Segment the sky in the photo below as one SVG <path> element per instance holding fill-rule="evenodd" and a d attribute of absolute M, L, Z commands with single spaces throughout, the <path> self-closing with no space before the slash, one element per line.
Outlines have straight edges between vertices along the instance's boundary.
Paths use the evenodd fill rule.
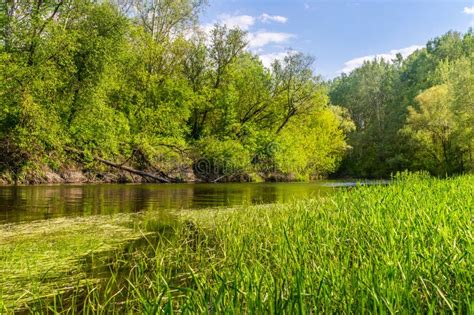
<path fill-rule="evenodd" d="M 276 58 L 282 58 L 289 51 L 297 51 L 312 55 L 315 59 L 314 70 L 326 79 L 331 79 L 344 72 L 348 73 L 368 59 L 372 59 L 376 56 L 390 59 L 399 52 L 406 56 L 426 44 L 426 42 L 451 30 L 466 32 L 470 27 L 474 27 L 474 0 L 360 0 L 210 0 L 201 17 L 201 23 L 204 29 L 208 29 L 215 23 L 225 24 L 230 27 L 238 27 L 248 32 L 248 49 L 259 56 L 266 67 Z"/>

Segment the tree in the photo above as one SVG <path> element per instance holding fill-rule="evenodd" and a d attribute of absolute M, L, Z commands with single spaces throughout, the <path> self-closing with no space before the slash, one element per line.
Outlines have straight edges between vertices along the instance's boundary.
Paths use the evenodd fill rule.
<path fill-rule="evenodd" d="M 196 26 L 197 16 L 205 2 L 201 0 L 123 0 L 101 1 L 57 0 L 8 1 L 1 9 L 2 40 L 0 44 L 0 146 L 0 175 L 22 182 L 43 181 L 47 172 L 79 167 L 94 175 L 113 167 L 144 176 L 147 180 L 172 181 L 188 176 L 192 167 L 200 179 L 212 181 L 249 179 L 251 174 L 305 177 L 327 174 L 334 170 L 346 150 L 345 136 L 349 122 L 342 110 L 330 106 L 325 85 L 313 74 L 312 58 L 300 53 L 290 53 L 284 60 L 275 62 L 271 71 L 265 68 L 257 55 L 246 50 L 246 32 L 217 25 L 209 35 L 199 31 Z M 211 163 L 213 169 L 204 174 L 196 172 L 202 158 Z M 299 161 L 291 167 L 284 163 L 292 160 Z M 268 170 L 272 165 L 278 174 L 269 174 Z M 274 144 L 282 150 L 272 150 Z M 300 130 L 298 137 L 292 136 Z"/>
<path fill-rule="evenodd" d="M 456 144 L 459 151 L 458 156 L 460 156 L 460 168 L 464 170 L 474 170 L 473 160 L 474 146 L 474 90 L 474 73 L 473 69 L 474 59 L 474 54 L 469 57 L 463 57 L 453 62 L 446 61 L 439 66 L 439 75 L 444 83 L 447 85 L 449 102 L 451 110 L 456 120 L 458 127 L 454 135 Z"/>
<path fill-rule="evenodd" d="M 416 99 L 419 104 L 419 111 L 409 106 L 409 114 L 404 132 L 411 136 L 419 147 L 418 152 L 418 159 L 424 164 L 422 168 L 427 168 L 431 171 L 441 175 L 451 173 L 455 167 L 455 163 L 453 135 L 457 127 L 454 116 L 451 110 L 448 95 L 448 89 L 446 85 L 439 85 L 431 88 L 420 94 Z"/>
<path fill-rule="evenodd" d="M 346 134 L 353 130 L 354 125 L 350 119 L 348 113 L 343 109 L 339 107 L 328 107 L 324 106 L 319 109 L 299 120 L 293 120 L 288 123 L 287 127 L 279 134 L 274 147 L 275 153 L 275 165 L 277 170 L 290 178 L 303 179 L 307 180 L 311 178 L 321 178 L 336 171 L 339 166 L 342 159 L 349 148 L 346 142 Z"/>
<path fill-rule="evenodd" d="M 404 60 L 400 55 L 394 60 L 375 60 L 367 62 L 347 75 L 343 74 L 331 83 L 330 97 L 332 102 L 348 109 L 356 125 L 356 130 L 349 135 L 348 142 L 352 149 L 343 162 L 339 174 L 366 177 L 385 177 L 400 170 L 409 169 L 429 169 L 435 173 L 464 171 L 470 169 L 471 161 L 470 132 L 469 109 L 472 105 L 472 81 L 470 77 L 472 70 L 472 63 L 468 62 L 474 48 L 474 37 L 471 29 L 465 35 L 455 32 L 449 32 L 428 42 L 426 48 L 418 50 Z M 419 102 L 415 100 L 421 93 L 427 92 L 424 98 L 428 98 L 430 88 L 447 85 L 447 93 L 442 101 L 449 110 L 457 126 L 448 140 L 453 144 L 448 157 L 450 165 L 443 168 L 434 167 L 433 148 L 420 146 L 420 141 L 414 141 L 413 134 L 407 133 L 405 125 L 409 112 L 408 108 Z M 431 100 L 423 106 L 429 108 L 436 107 Z M 415 117 L 412 109 L 410 120 Z M 464 66 L 455 66 L 460 63 Z"/>
<path fill-rule="evenodd" d="M 130 3 L 117 3 L 123 9 L 129 12 L 131 6 L 139 24 L 150 34 L 152 39 L 158 42 L 164 42 L 180 35 L 183 31 L 188 30 L 193 26 L 197 19 L 197 15 L 206 3 L 206 0 L 130 0 Z"/>
<path fill-rule="evenodd" d="M 404 114 L 395 105 L 396 94 L 393 87 L 398 71 L 388 62 L 384 60 L 376 60 L 365 62 L 363 66 L 355 70 L 349 75 L 345 75 L 333 82 L 330 94 L 332 103 L 342 106 L 348 110 L 357 128 L 349 136 L 348 140 L 352 149 L 344 163 L 342 171 L 349 175 L 356 175 L 366 177 L 380 177 L 390 172 L 394 167 L 389 163 L 395 155 L 397 141 L 396 136 L 399 129 L 403 126 L 404 119 L 398 118 Z"/>
<path fill-rule="evenodd" d="M 314 61 L 313 57 L 305 55 L 301 53 L 295 53 L 289 52 L 282 61 L 276 60 L 272 65 L 272 77 L 273 81 L 272 92 L 272 96 L 279 105 L 280 111 L 281 121 L 276 129 L 277 135 L 283 129 L 293 116 L 300 115 L 312 110 L 314 106 L 314 98 L 318 95 L 319 85 L 319 78 L 313 75 L 311 67 Z"/>
<path fill-rule="evenodd" d="M 188 60 L 189 63 L 187 75 L 193 85 L 194 85 L 205 76 L 208 81 L 209 85 L 200 91 L 196 91 L 198 101 L 192 109 L 192 115 L 189 122 L 191 130 L 191 138 L 196 140 L 205 135 L 209 117 L 217 110 L 223 106 L 222 97 L 225 97 L 221 90 L 224 89 L 223 82 L 228 83 L 225 79 L 228 70 L 231 65 L 243 51 L 246 45 L 245 37 L 245 33 L 237 29 L 233 29 L 229 30 L 224 26 L 215 25 L 210 36 L 210 47 L 208 47 L 208 60 L 203 56 L 199 57 L 200 51 L 195 49 L 192 53 L 196 54 L 193 60 Z M 190 72 L 189 69 L 201 69 L 197 72 Z"/>

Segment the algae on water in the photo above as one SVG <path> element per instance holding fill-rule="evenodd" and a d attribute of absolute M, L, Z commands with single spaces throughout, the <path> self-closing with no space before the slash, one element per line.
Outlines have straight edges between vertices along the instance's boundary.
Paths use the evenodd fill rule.
<path fill-rule="evenodd" d="M 77 286 L 86 281 L 96 281 L 89 278 L 83 264 L 85 257 L 97 253 L 118 249 L 127 242 L 143 237 L 143 232 L 133 227 L 133 223 L 136 217 L 132 215 L 121 214 L 112 216 L 98 216 L 74 218 L 61 218 L 50 220 L 27 223 L 0 225 L 0 305 L 7 307 L 18 306 L 38 298 L 63 292 Z"/>

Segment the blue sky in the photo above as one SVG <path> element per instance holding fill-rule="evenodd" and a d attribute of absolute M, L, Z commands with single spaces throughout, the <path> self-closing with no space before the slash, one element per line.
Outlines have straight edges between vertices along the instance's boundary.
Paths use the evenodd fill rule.
<path fill-rule="evenodd" d="M 237 26 L 249 32 L 249 49 L 260 56 L 266 66 L 275 58 L 280 58 L 290 49 L 310 54 L 316 58 L 314 69 L 325 78 L 331 78 L 343 71 L 348 72 L 368 58 L 379 56 L 389 58 L 399 51 L 406 56 L 419 47 L 423 46 L 429 40 L 450 30 L 465 32 L 470 26 L 474 26 L 474 0 L 403 0 L 399 1 L 379 0 L 263 0 L 210 0 L 201 17 L 201 24 L 206 28 L 216 22 L 230 26 Z"/>

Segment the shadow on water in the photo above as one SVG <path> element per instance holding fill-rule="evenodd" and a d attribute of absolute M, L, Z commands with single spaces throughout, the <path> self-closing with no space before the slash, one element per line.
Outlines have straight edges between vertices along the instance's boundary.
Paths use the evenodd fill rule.
<path fill-rule="evenodd" d="M 340 182 L 322 181 L 309 183 L 260 183 L 196 184 L 161 184 L 119 185 L 111 184 L 89 185 L 75 185 L 0 187 L 0 223 L 24 222 L 62 217 L 85 216 L 104 214 L 112 214 L 124 212 L 133 213 L 154 210 L 165 210 L 196 209 L 253 204 L 264 204 L 289 201 L 293 199 L 305 198 L 330 193 L 336 187 L 342 186 Z"/>

